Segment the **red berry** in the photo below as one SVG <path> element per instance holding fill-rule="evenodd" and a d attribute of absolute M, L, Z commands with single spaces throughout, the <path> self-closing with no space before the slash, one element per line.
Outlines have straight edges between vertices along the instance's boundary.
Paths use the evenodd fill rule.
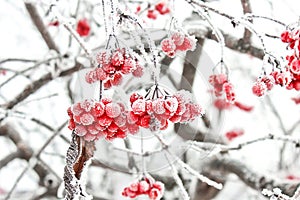
<path fill-rule="evenodd" d="M 70 130 L 74 130 L 76 126 L 74 121 L 75 120 L 71 119 L 69 121 L 68 127 Z"/>
<path fill-rule="evenodd" d="M 107 105 L 106 103 L 105 110 L 105 111 L 108 117 L 113 118 L 114 118 L 118 117 L 121 113 L 121 109 L 119 105 L 120 104 L 112 103 L 108 103 Z"/>
<path fill-rule="evenodd" d="M 147 15 L 147 16 L 149 19 L 153 19 L 153 20 L 157 19 L 157 11 L 149 9 Z"/>
<path fill-rule="evenodd" d="M 96 82 L 98 78 L 97 75 L 96 71 L 92 70 L 92 71 L 87 72 L 85 78 L 86 82 L 90 84 L 95 82 L 95 80 Z"/>
<path fill-rule="evenodd" d="M 137 77 L 141 77 L 142 76 L 144 72 L 143 71 L 143 67 L 139 64 L 137 62 L 136 69 L 132 72 L 133 76 Z"/>
<path fill-rule="evenodd" d="M 144 181 L 140 181 L 138 184 L 138 191 L 143 194 L 147 193 L 149 191 L 150 187 L 149 183 L 147 181 L 143 180 Z"/>
<path fill-rule="evenodd" d="M 78 125 L 77 127 L 76 125 L 75 131 L 76 135 L 80 136 L 84 136 L 87 132 L 86 128 L 84 126 Z"/>
<path fill-rule="evenodd" d="M 88 113 L 84 113 L 86 114 L 81 115 L 80 120 L 81 124 L 85 126 L 87 125 L 91 125 L 94 121 L 94 117 L 90 114 Z"/>
<path fill-rule="evenodd" d="M 103 63 L 102 68 L 106 73 L 111 74 L 115 73 L 116 69 L 114 65 L 110 63 L 108 64 L 104 64 Z"/>
<path fill-rule="evenodd" d="M 139 122 L 139 125 L 144 128 L 149 128 L 151 118 L 150 115 L 145 115 L 142 117 L 141 118 Z"/>
<path fill-rule="evenodd" d="M 110 80 L 106 80 L 108 81 L 103 82 L 103 85 L 105 89 L 108 89 L 112 87 L 111 81 Z"/>
<path fill-rule="evenodd" d="M 123 64 L 124 60 L 124 59 L 123 55 L 121 51 L 116 50 L 113 54 L 111 60 L 112 64 L 115 66 L 119 66 Z"/>
<path fill-rule="evenodd" d="M 152 107 L 153 111 L 157 114 L 162 114 L 166 112 L 166 110 L 164 106 L 164 100 L 160 99 L 157 99 L 152 102 Z"/>
<path fill-rule="evenodd" d="M 274 76 L 265 76 L 261 78 L 261 82 L 265 83 L 266 86 L 268 90 L 271 90 L 273 87 L 275 83 L 275 81 L 273 77 Z"/>
<path fill-rule="evenodd" d="M 118 85 L 120 85 L 122 81 L 122 74 L 118 73 L 115 73 L 112 79 L 111 80 L 111 84 L 115 86 Z"/>
<path fill-rule="evenodd" d="M 139 4 L 136 9 L 135 15 L 136 14 L 138 14 L 141 10 L 141 6 Z"/>
<path fill-rule="evenodd" d="M 234 139 L 236 139 L 238 137 L 243 135 L 244 133 L 244 131 L 242 130 L 230 130 L 232 131 L 228 131 L 225 135 L 228 140 L 231 141 Z"/>
<path fill-rule="evenodd" d="M 125 59 L 124 63 L 121 68 L 121 72 L 124 74 L 128 74 L 129 73 L 133 70 L 136 69 L 136 64 L 135 60 L 129 57 Z"/>
<path fill-rule="evenodd" d="M 97 76 L 97 80 L 102 80 L 102 81 L 107 79 L 107 77 L 108 77 L 106 72 L 101 68 L 97 68 L 96 71 Z"/>
<path fill-rule="evenodd" d="M 155 9 L 162 15 L 166 14 L 170 12 L 170 10 L 167 5 L 163 2 L 161 2 L 155 5 Z"/>
<path fill-rule="evenodd" d="M 150 199 L 151 200 L 157 200 L 161 199 L 162 195 L 161 191 L 155 188 L 153 188 L 149 191 L 148 195 Z"/>
<path fill-rule="evenodd" d="M 252 106 L 248 106 L 239 102 L 235 101 L 234 104 L 235 106 L 244 111 L 248 112 L 252 111 L 254 107 Z"/>
<path fill-rule="evenodd" d="M 214 105 L 217 109 L 221 110 L 225 110 L 230 109 L 232 108 L 232 104 L 227 101 L 224 99 L 217 99 L 214 101 Z"/>
<path fill-rule="evenodd" d="M 182 45 L 183 41 L 184 41 L 185 35 L 180 32 L 176 32 L 172 34 L 171 38 L 176 46 L 178 46 Z"/>
<path fill-rule="evenodd" d="M 137 93 L 133 93 L 132 95 L 131 93 L 130 100 L 131 104 L 137 100 L 138 99 L 143 99 L 143 95 L 142 97 L 141 95 Z"/>
<path fill-rule="evenodd" d="M 128 124 L 127 127 L 129 133 L 134 134 L 138 133 L 139 129 L 139 126 L 135 124 Z"/>
<path fill-rule="evenodd" d="M 130 111 L 127 115 L 127 122 L 130 124 L 134 124 L 139 120 L 139 116 L 132 111 Z"/>
<path fill-rule="evenodd" d="M 94 110 L 94 116 L 99 117 L 103 115 L 104 113 L 104 107 L 105 107 L 103 103 L 101 102 L 96 102 L 94 106 L 93 112 Z"/>
<path fill-rule="evenodd" d="M 96 136 L 88 133 L 85 135 L 84 134 L 84 139 L 87 141 L 92 141 L 96 139 Z"/>
<path fill-rule="evenodd" d="M 185 37 L 183 43 L 181 45 L 177 46 L 176 45 L 176 50 L 181 51 L 185 51 L 189 50 L 193 51 L 196 47 L 196 43 L 197 41 L 193 35 L 193 37 L 189 36 L 191 37 Z"/>
<path fill-rule="evenodd" d="M 146 104 L 144 100 L 142 99 L 137 99 L 137 100 L 133 102 L 131 108 L 132 106 L 132 110 L 134 113 L 135 114 L 141 115 L 142 114 L 147 110 L 145 110 L 146 108 Z"/>
<path fill-rule="evenodd" d="M 264 95 L 265 94 L 267 89 L 266 84 L 260 81 L 256 81 L 258 82 L 255 82 L 252 88 L 252 90 L 253 94 L 254 94 L 259 97 Z"/>
<path fill-rule="evenodd" d="M 80 103 L 81 108 L 87 112 L 91 112 L 90 111 L 94 106 L 94 101 L 90 99 L 88 99 L 84 100 L 84 101 Z"/>
<path fill-rule="evenodd" d="M 290 36 L 290 32 L 289 31 L 285 31 L 281 34 L 281 38 L 282 42 L 289 43 L 293 41 L 293 40 Z"/>
<path fill-rule="evenodd" d="M 300 60 L 294 60 L 291 64 L 290 69 L 293 74 L 295 74 L 299 75 L 300 73 Z"/>
<path fill-rule="evenodd" d="M 90 31 L 90 26 L 87 20 L 88 19 L 82 19 L 78 21 L 76 29 L 77 33 L 81 36 L 85 36 L 89 35 Z"/>
<path fill-rule="evenodd" d="M 171 52 L 175 52 L 176 46 L 173 41 L 172 39 L 167 38 L 163 40 L 162 40 L 161 44 L 162 50 L 163 51 L 166 53 Z"/>
<path fill-rule="evenodd" d="M 108 126 L 112 123 L 113 119 L 105 115 L 104 115 L 99 118 L 98 119 L 98 123 L 102 126 Z"/>

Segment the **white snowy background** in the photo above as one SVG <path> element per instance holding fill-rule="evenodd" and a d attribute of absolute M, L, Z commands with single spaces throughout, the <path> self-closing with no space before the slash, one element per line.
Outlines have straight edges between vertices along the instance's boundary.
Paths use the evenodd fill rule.
<path fill-rule="evenodd" d="M 222 122 L 214 125 L 219 127 L 215 137 L 224 137 L 224 133 L 235 128 L 242 128 L 246 133 L 230 143 L 235 144 L 264 136 L 270 133 L 281 135 L 279 121 L 266 101 L 266 97 L 258 98 L 251 93 L 251 84 L 260 73 L 262 61 L 243 54 L 226 49 L 225 54 L 225 62 L 230 67 L 232 74 L 231 80 L 236 88 L 237 99 L 245 104 L 254 106 L 254 110 L 249 113 L 243 112 L 235 108 L 229 111 L 225 111 Z M 33 123 L 29 118 L 33 117 L 41 120 L 52 126 L 57 127 L 67 120 L 66 110 L 71 104 L 67 91 L 66 78 L 62 78 L 51 82 L 24 101 L 29 103 L 19 105 L 14 109 L 24 112 L 27 116 L 15 117 L 13 113 L 9 119 L 20 132 L 23 138 L 36 152 L 51 135 L 50 131 Z M 0 5 L 0 25 L 1 29 L 0 40 L 0 61 L 9 58 L 23 58 L 37 60 L 42 60 L 55 56 L 55 52 L 50 52 L 31 21 L 22 1 L 1 0 Z M 245 147 L 240 151 L 230 153 L 230 157 L 242 161 L 255 171 L 264 174 L 272 175 L 279 179 L 284 179 L 288 175 L 300 176 L 299 170 L 296 168 L 299 164 L 294 156 L 299 150 L 293 147 L 289 147 L 284 156 L 284 169 L 279 170 L 278 165 L 281 142 L 265 141 Z M 109 199 L 125 199 L 120 195 L 123 188 L 129 184 L 135 177 L 91 167 L 86 178 L 91 182 L 93 194 L 100 196 L 105 196 Z M 203 72 L 209 72 L 213 66 L 209 59 L 214 63 L 218 63 L 219 55 L 219 45 L 213 41 L 206 40 L 203 51 L 207 54 L 201 57 L 194 86 L 194 95 L 209 115 L 213 123 L 215 110 L 211 104 L 211 96 L 208 92 L 208 82 L 203 77 Z M 277 19 L 288 24 L 298 20 L 300 2 L 293 0 L 251 0 L 252 13 Z M 299 107 L 290 98 L 297 96 L 298 92 L 290 91 L 277 87 L 268 94 L 279 113 L 286 130 L 290 129 L 293 124 L 299 120 Z M 215 199 L 220 200 L 265 199 L 259 192 L 251 189 L 244 184 L 234 175 L 230 175 L 224 188 Z M 44 73 L 52 70 L 53 65 L 41 65 L 34 73 L 30 73 L 26 78 L 19 76 L 9 83 L 0 88 L 0 105 L 8 99 L 12 99 L 32 80 L 36 80 Z M 41 157 L 61 178 L 63 177 L 64 157 L 68 144 L 60 137 L 56 137 L 45 150 Z M 12 188 L 18 176 L 29 163 L 18 159 L 11 162 L 0 170 L 0 199 Z M 77 44 L 74 40 L 71 48 L 67 48 L 69 33 L 61 27 L 49 27 L 49 30 L 62 51 L 70 53 L 70 59 L 65 63 L 60 63 L 61 67 L 72 66 L 74 57 L 79 53 Z M 16 196 L 23 193 L 28 200 L 31 195 L 42 192 L 37 183 L 38 176 L 30 169 L 19 182 L 15 192 Z M 97 147 L 96 158 L 105 159 L 127 166 L 126 155 L 105 146 L 105 141 L 99 141 Z M 76 102 L 87 96 L 91 97 L 93 88 L 83 83 L 82 79 L 84 72 L 75 73 L 71 85 Z M 239 0 L 217 0 L 208 4 L 238 18 L 242 16 L 242 10 Z M 243 33 L 243 26 L 234 29 L 229 21 L 221 17 L 212 15 L 214 21 L 224 32 L 240 38 Z M 93 48 L 104 44 L 105 38 L 104 28 L 92 25 L 93 35 L 85 41 Z M 284 31 L 282 27 L 268 21 L 260 20 L 255 20 L 255 29 L 277 35 Z M 284 54 L 285 46 L 279 40 L 266 38 L 266 47 L 276 54 Z M 15 147 L 6 137 L 0 137 L 0 159 L 14 151 Z M 13 62 L 1 64 L 1 67 L 19 71 L 32 65 L 29 63 Z M 63 12 L 67 13 L 68 9 L 72 10 L 73 1 L 59 0 Z M 182 12 L 178 11 L 177 16 L 181 22 L 192 14 L 188 11 Z M 176 10 L 189 7 L 183 0 L 175 0 Z M 162 158 L 158 156 L 153 158 L 149 167 L 157 168 Z M 148 26 L 164 26 L 163 22 L 152 21 L 145 19 Z M 179 60 L 169 67 L 174 72 L 180 73 Z M 13 74 L 7 70 L 6 76 L 0 75 L 0 84 Z M 71 132 L 66 128 L 60 133 L 69 139 Z M 166 199 L 173 199 L 177 192 L 166 193 Z M 37 98 L 55 94 L 55 96 L 37 101 L 29 101 Z M 196 160 L 192 165 L 199 166 L 206 156 Z M 46 1 L 35 1 L 39 7 L 45 8 Z M 154 148 L 153 141 L 149 141 L 145 148 L 149 149 Z M 139 151 L 139 142 L 135 140 L 133 149 Z M 257 47 L 261 45 L 253 34 L 253 41 Z M 299 127 L 292 136 L 299 137 Z M 197 158 L 197 153 L 191 151 L 190 156 Z M 50 17 L 44 16 L 45 23 L 49 23 Z M 116 141 L 113 145 L 122 145 L 122 141 Z M 82 16 L 90 17 L 88 12 Z M 172 134 L 170 127 L 168 135 Z M 42 8 L 40 13 L 45 13 Z M 168 169 L 164 168 L 161 173 Z"/>

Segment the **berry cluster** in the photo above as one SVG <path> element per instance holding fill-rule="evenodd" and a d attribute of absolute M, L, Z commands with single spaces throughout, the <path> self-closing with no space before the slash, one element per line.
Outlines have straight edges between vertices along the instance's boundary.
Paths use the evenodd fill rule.
<path fill-rule="evenodd" d="M 126 117 L 124 114 L 125 106 L 121 103 L 115 103 L 109 98 L 104 98 L 99 102 L 92 100 L 85 100 L 82 102 L 77 103 L 71 106 L 68 110 L 68 114 L 70 118 L 68 128 L 71 130 L 75 130 L 75 134 L 84 138 L 85 140 L 90 141 L 96 140 L 103 136 L 108 140 L 116 138 L 123 138 L 127 136 L 127 132 L 133 133 L 126 125 Z"/>
<path fill-rule="evenodd" d="M 171 37 L 164 39 L 161 43 L 162 51 L 166 53 L 169 57 L 173 57 L 175 56 L 177 52 L 182 51 L 184 52 L 189 50 L 193 51 L 196 47 L 196 43 L 197 41 L 194 36 L 187 36 L 184 34 L 180 32 L 176 32 L 172 34 Z"/>
<path fill-rule="evenodd" d="M 300 90 L 300 43 L 299 45 L 300 39 L 300 30 L 298 29 L 294 29 L 292 30 L 288 30 L 284 32 L 281 34 L 281 41 L 288 44 L 288 49 L 292 50 L 292 54 L 285 57 L 288 63 L 287 66 L 287 70 L 289 73 L 291 80 L 287 86 L 287 89 L 294 89 L 298 91 Z"/>
<path fill-rule="evenodd" d="M 116 49 L 113 53 L 105 52 L 107 51 L 99 52 L 96 56 L 96 60 L 99 65 L 99 67 L 90 71 L 86 75 L 86 82 L 91 84 L 97 81 L 103 81 L 104 88 L 108 89 L 112 86 L 120 85 L 122 80 L 123 75 L 127 74 L 132 73 L 133 76 L 137 77 L 141 77 L 143 74 L 143 68 L 136 58 L 129 55 L 124 48 L 120 49 Z"/>
<path fill-rule="evenodd" d="M 266 94 L 266 92 L 272 90 L 272 89 L 274 86 L 275 85 L 279 85 L 283 87 L 289 88 L 292 80 L 291 75 L 289 71 L 285 70 L 286 71 L 274 71 L 269 74 L 270 75 L 265 75 L 257 79 L 252 88 L 252 92 L 257 96 L 262 96 Z"/>
<path fill-rule="evenodd" d="M 233 86 L 228 80 L 228 78 L 226 74 L 218 74 L 216 75 L 211 75 L 209 78 L 209 82 L 214 88 L 214 92 L 215 96 L 219 97 L 223 95 L 225 95 L 225 98 L 228 102 L 233 103 L 235 100 L 235 94 Z"/>
<path fill-rule="evenodd" d="M 123 196 L 131 198 L 135 198 L 140 195 L 148 195 L 149 199 L 152 200 L 158 200 L 162 198 L 164 191 L 164 184 L 158 181 L 156 181 L 151 177 L 143 177 L 142 179 L 138 181 L 131 184 L 127 187 L 125 187 L 122 193 Z"/>
<path fill-rule="evenodd" d="M 153 7 L 155 8 L 152 8 L 148 9 L 147 13 L 147 17 L 150 19 L 155 20 L 157 19 L 158 14 L 163 15 L 170 13 L 169 5 L 164 2 L 160 2 L 158 3 Z M 140 9 L 137 9 L 137 11 L 140 11 Z"/>
<path fill-rule="evenodd" d="M 177 92 L 172 96 L 161 96 L 157 98 L 146 99 L 145 97 L 136 93 L 132 94 L 130 98 L 131 106 L 132 111 L 129 112 L 129 119 L 137 125 L 144 128 L 148 128 L 153 131 L 160 130 L 164 130 L 168 127 L 169 121 L 175 123 L 179 122 L 181 123 L 191 121 L 197 117 L 203 114 L 202 109 L 199 105 L 192 102 L 191 93 L 182 90 Z"/>

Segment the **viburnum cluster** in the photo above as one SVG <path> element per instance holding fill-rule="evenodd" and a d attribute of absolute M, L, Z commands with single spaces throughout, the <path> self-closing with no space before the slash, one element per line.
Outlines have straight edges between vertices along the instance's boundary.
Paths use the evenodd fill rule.
<path fill-rule="evenodd" d="M 170 11 L 169 4 L 167 2 L 163 1 L 162 2 L 158 2 L 158 3 L 152 6 L 147 5 L 147 16 L 149 19 L 156 20 L 159 14 L 161 15 L 165 15 L 169 13 L 170 13 Z M 138 5 L 137 9 L 136 7 L 136 14 L 139 14 L 141 10 L 141 5 Z"/>
<path fill-rule="evenodd" d="M 291 87 L 292 79 L 292 75 L 288 69 L 286 67 L 284 70 L 276 71 L 277 70 L 272 71 L 269 75 L 265 75 L 257 79 L 252 88 L 252 92 L 257 96 L 263 96 L 268 91 L 273 90 L 271 89 L 275 86 L 273 85 L 280 85 L 281 87 L 285 87 L 288 89 L 294 89 Z"/>
<path fill-rule="evenodd" d="M 193 103 L 191 93 L 185 90 L 177 91 L 174 95 L 164 95 L 157 97 L 146 98 L 152 92 L 150 92 L 144 97 L 137 93 L 132 94 L 130 98 L 131 106 L 131 110 L 128 116 L 131 122 L 139 126 L 144 128 L 148 128 L 152 131 L 161 130 L 165 130 L 168 126 L 169 122 L 178 123 L 178 122 L 182 123 L 191 121 L 204 113 L 200 105 Z M 154 93 L 158 90 L 159 89 L 155 88 Z"/>
<path fill-rule="evenodd" d="M 298 91 L 300 90 L 300 43 L 299 45 L 300 39 L 300 32 L 299 28 L 294 28 L 296 29 L 288 30 L 286 31 L 281 34 L 281 41 L 288 44 L 288 49 L 290 49 L 292 53 L 291 55 L 286 56 L 286 60 L 288 61 L 287 68 L 288 72 L 290 73 L 291 79 L 290 83 L 287 85 L 287 89 L 294 89 Z"/>
<path fill-rule="evenodd" d="M 137 77 L 141 77 L 143 74 L 143 67 L 136 58 L 132 56 L 127 52 L 125 48 L 119 48 L 112 52 L 108 51 L 104 51 L 100 52 L 96 55 L 96 60 L 98 65 L 100 66 L 86 73 L 86 82 L 91 84 L 97 81 L 103 81 L 103 86 L 107 89 L 113 86 L 120 85 L 122 81 L 122 77 L 127 74 L 132 73 L 133 76 Z"/>
<path fill-rule="evenodd" d="M 233 85 L 229 82 L 228 77 L 226 74 L 220 73 L 222 74 L 211 75 L 209 78 L 209 82 L 214 88 L 214 93 L 216 97 L 226 96 L 225 97 L 225 98 L 229 103 L 233 103 L 235 100 L 235 94 Z"/>
<path fill-rule="evenodd" d="M 162 51 L 168 55 L 170 57 L 174 57 L 178 51 L 179 53 L 180 51 L 185 52 L 189 50 L 193 51 L 196 47 L 196 43 L 197 41 L 195 37 L 193 36 L 188 36 L 179 31 L 172 33 L 170 37 L 163 40 L 162 39 L 161 45 Z"/>
<path fill-rule="evenodd" d="M 152 200 L 158 200 L 162 198 L 164 191 L 164 185 L 163 183 L 159 181 L 155 181 L 152 177 L 148 176 L 147 177 L 143 177 L 142 179 L 130 184 L 130 186 L 124 188 L 123 192 L 122 193 L 123 196 L 131 198 L 135 198 L 140 195 L 148 195 L 149 199 Z"/>
<path fill-rule="evenodd" d="M 83 137 L 85 140 L 90 141 L 96 140 L 101 137 L 105 137 L 105 139 L 110 140 L 117 138 L 124 138 L 129 133 L 136 133 L 126 122 L 126 117 L 124 114 L 125 108 L 124 104 L 120 102 L 116 103 L 112 102 L 112 99 L 108 98 L 102 98 L 101 101 L 90 100 L 86 100 L 77 103 L 68 108 L 68 114 L 70 118 L 68 127 L 70 130 L 74 130 L 76 135 Z"/>

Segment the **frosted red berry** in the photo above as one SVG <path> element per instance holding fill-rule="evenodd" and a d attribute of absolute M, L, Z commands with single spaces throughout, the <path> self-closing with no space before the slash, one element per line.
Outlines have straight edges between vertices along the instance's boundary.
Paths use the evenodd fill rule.
<path fill-rule="evenodd" d="M 90 32 L 90 30 L 91 28 L 87 19 L 82 19 L 78 21 L 76 29 L 77 33 L 81 36 L 88 36 Z"/>
<path fill-rule="evenodd" d="M 253 94 L 259 97 L 261 97 L 261 96 L 265 95 L 265 94 L 267 90 L 266 84 L 260 80 L 259 80 L 255 82 L 252 88 L 252 90 Z"/>

